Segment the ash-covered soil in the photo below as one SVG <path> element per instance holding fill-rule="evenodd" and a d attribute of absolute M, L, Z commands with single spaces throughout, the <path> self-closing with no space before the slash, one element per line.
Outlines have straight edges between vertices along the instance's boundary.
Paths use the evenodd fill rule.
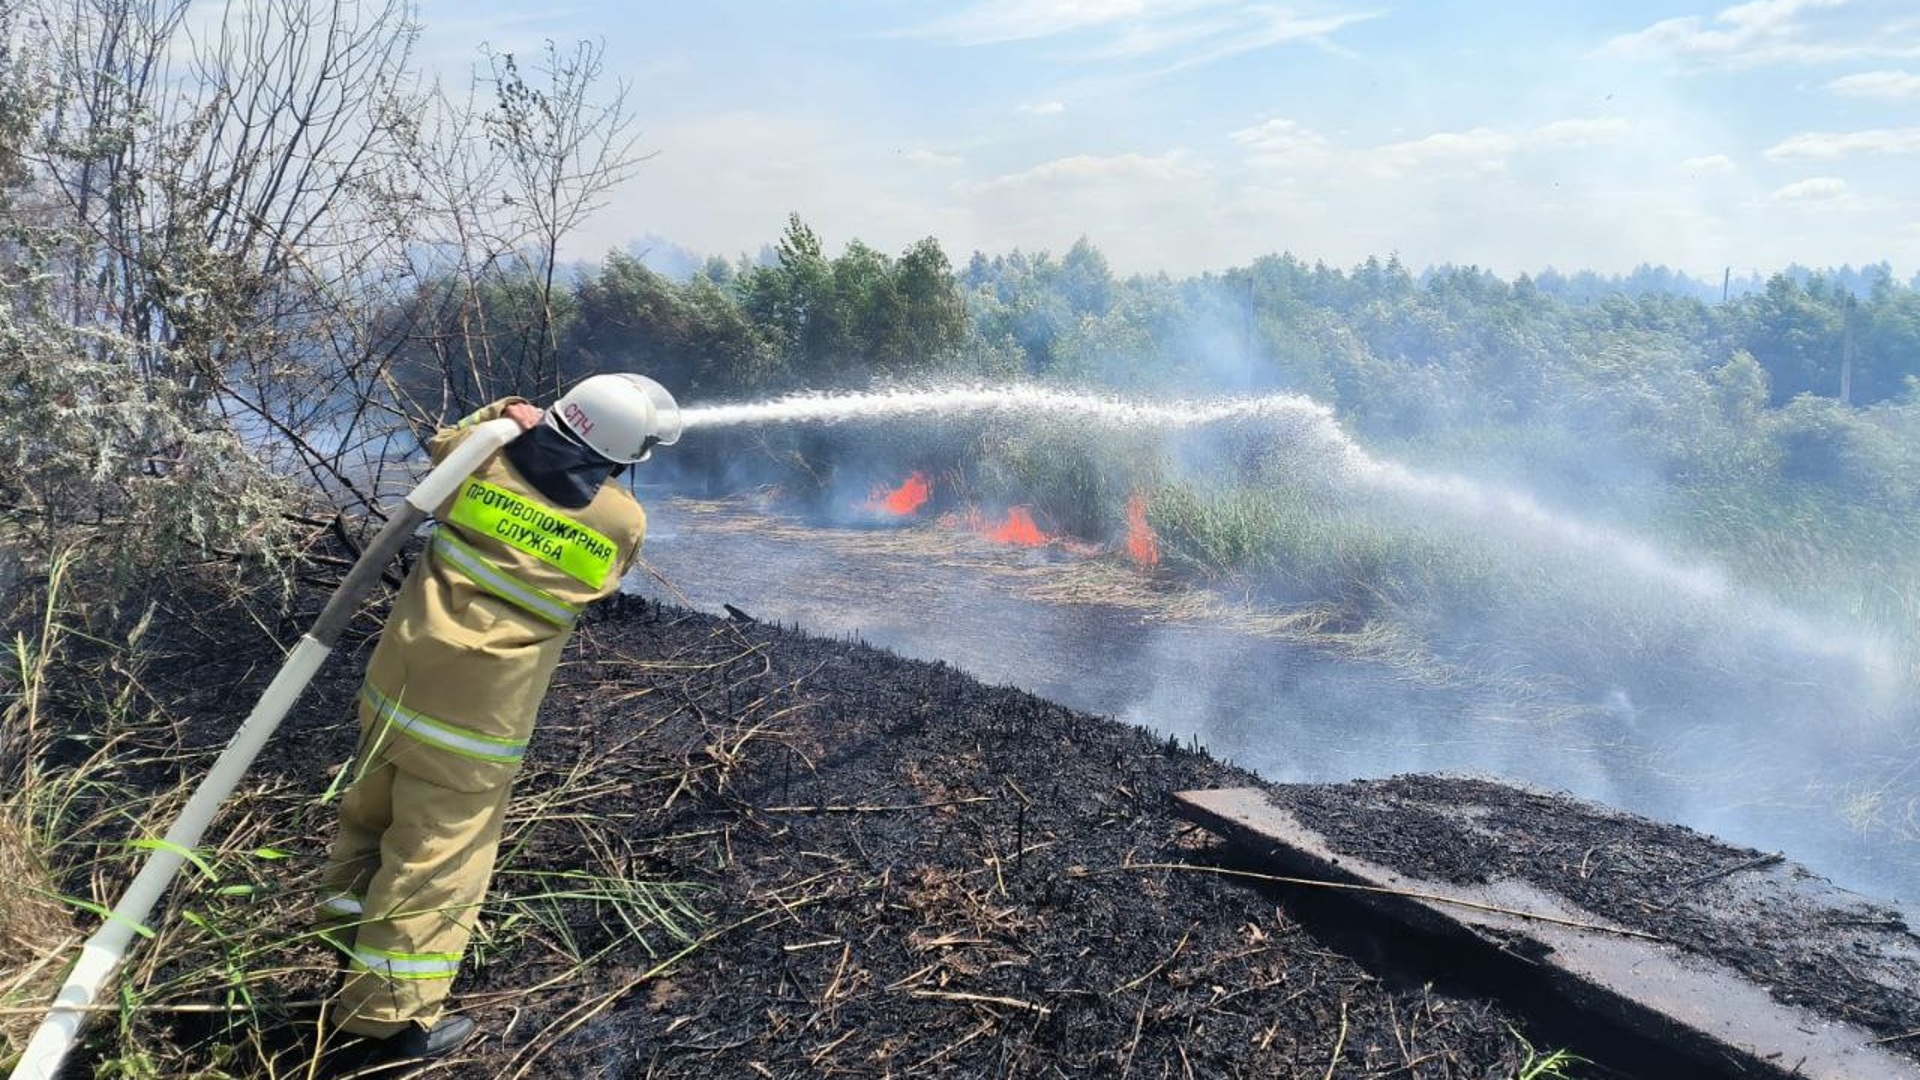
<path fill-rule="evenodd" d="M 1865 1027 L 1889 1049 L 1920 1059 L 1920 940 L 1903 911 L 1833 887 L 1779 854 L 1735 847 L 1690 830 L 1511 785 L 1451 777 L 1403 776 L 1335 785 L 1290 785 L 1273 789 L 1272 797 L 1328 839 L 1330 847 L 1430 881 L 1473 884 L 1509 879 L 1527 882 L 1620 925 L 1650 934 L 1739 971 L 1783 1003 L 1804 1007 L 1819 1017 Z"/>
<path fill-rule="evenodd" d="M 1128 727 L 864 646 L 622 598 L 588 621 L 555 683 L 517 791 L 494 893 L 454 1004 L 482 1023 L 484 1038 L 429 1075 L 597 1077 L 1515 1077 L 1529 1059 L 1528 1041 L 1597 1058 L 1574 1075 L 1611 1076 L 1608 1036 L 1555 1021 L 1386 941 L 1324 902 L 1203 871 L 1234 856 L 1170 811 L 1175 790 L 1259 784 L 1254 776 Z M 1855 955 L 1826 956 L 1808 921 L 1895 916 L 1753 902 L 1756 930 L 1741 946 L 1716 929 L 1711 910 L 1736 879 L 1690 880 L 1751 856 L 1691 833 L 1548 796 L 1470 781 L 1406 778 L 1383 783 L 1274 789 L 1325 832 L 1434 878 L 1520 873 L 1597 911 L 1729 959 L 1788 994 L 1882 1030 L 1914 1025 L 1910 1006 L 1861 1000 Z M 224 1028 L 193 1011 L 145 1018 L 174 1028 L 184 1061 L 271 1061 L 271 1075 L 305 1075 L 332 961 L 322 946 L 294 931 L 331 827 L 319 794 L 352 750 L 351 704 L 367 645 L 334 658 L 255 768 L 257 791 L 291 793 L 292 819 L 273 825 L 297 858 L 278 868 L 290 939 L 273 959 L 285 969 L 240 1025 Z M 173 703 L 187 744 L 217 745 L 250 706 L 272 671 L 271 650 L 183 637 L 181 657 L 150 672 L 148 691 Z M 1448 823 L 1450 789 L 1499 805 L 1507 818 Z"/>

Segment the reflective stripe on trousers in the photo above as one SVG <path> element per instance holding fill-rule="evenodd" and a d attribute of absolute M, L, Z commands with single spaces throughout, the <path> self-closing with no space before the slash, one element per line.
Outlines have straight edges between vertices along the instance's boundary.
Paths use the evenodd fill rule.
<path fill-rule="evenodd" d="M 402 980 L 450 979 L 457 974 L 461 958 L 458 954 L 444 953 L 401 953 L 367 947 L 357 947 L 352 950 L 352 967 L 357 971 L 368 971 L 389 979 Z"/>
<path fill-rule="evenodd" d="M 560 627 L 571 627 L 581 613 L 579 608 L 501 570 L 482 554 L 453 535 L 452 531 L 443 526 L 434 529 L 433 552 L 488 593 Z"/>
<path fill-rule="evenodd" d="M 383 694 L 369 682 L 362 687 L 362 697 L 374 710 L 380 722 L 429 745 L 466 758 L 496 763 L 517 764 L 525 755 L 527 741 L 500 738 L 484 735 L 410 709 Z"/>

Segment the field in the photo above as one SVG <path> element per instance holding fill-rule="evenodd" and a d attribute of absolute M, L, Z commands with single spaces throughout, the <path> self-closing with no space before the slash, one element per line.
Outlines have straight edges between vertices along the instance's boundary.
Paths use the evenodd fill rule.
<path fill-rule="evenodd" d="M 1170 813 L 1172 791 L 1259 783 L 1253 776 L 1134 729 L 866 646 L 626 599 L 589 623 L 548 704 L 510 821 L 503 863 L 456 999 L 487 1033 L 469 1052 L 430 1071 L 445 1076 L 1544 1076 L 1571 1064 L 1548 1047 L 1599 1060 L 1571 1075 L 1631 1075 L 1644 1068 L 1608 1034 L 1518 1001 L 1373 926 L 1344 904 L 1178 867 L 1235 866 L 1230 852 Z M 360 675 L 351 653 L 329 664 L 171 897 L 85 1050 L 96 1076 L 314 1076 L 333 959 L 305 920 L 329 824 L 328 781 L 352 749 L 348 706 Z M 277 662 L 270 638 L 236 616 L 217 639 L 186 631 L 209 625 L 208 608 L 165 596 L 155 606 L 120 715 L 145 717 L 97 740 L 60 737 L 26 809 L 35 829 L 57 829 L 51 887 L 68 898 L 51 910 L 8 880 L 40 922 L 8 928 L 31 962 L 7 983 L 6 1030 L 18 1033 L 56 960 L 43 945 L 91 922 L 82 908 L 107 903 L 142 851 L 125 841 L 172 808 Z M 1535 833 L 1565 837 L 1502 869 L 1551 877 L 1570 845 L 1631 835 L 1634 876 L 1594 875 L 1586 888 L 1615 884 L 1620 904 L 1707 865 L 1750 857 L 1688 832 L 1515 793 Z M 1293 797 L 1334 816 L 1378 801 L 1367 792 L 1315 787 Z M 1874 1018 L 1890 1036 L 1914 1021 L 1911 1004 L 1893 998 Z M 83 701 L 44 699 L 40 723 L 73 721 Z M 88 646 L 69 641 L 63 656 L 78 663 Z"/>

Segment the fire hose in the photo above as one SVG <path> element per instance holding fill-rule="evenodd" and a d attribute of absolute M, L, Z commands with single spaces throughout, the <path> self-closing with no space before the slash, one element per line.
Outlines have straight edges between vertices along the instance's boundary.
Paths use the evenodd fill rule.
<path fill-rule="evenodd" d="M 261 749 L 331 652 L 351 618 L 386 566 L 435 507 L 446 501 L 481 462 L 520 434 L 517 422 L 503 418 L 480 424 L 406 496 L 404 503 L 354 563 L 307 634 L 301 637 L 250 713 L 204 777 L 175 821 L 100 927 L 82 946 L 81 953 L 11 1074 L 11 1080 L 52 1080 L 81 1032 L 104 983 L 113 975 L 136 933 L 145 931 L 145 920 Z"/>

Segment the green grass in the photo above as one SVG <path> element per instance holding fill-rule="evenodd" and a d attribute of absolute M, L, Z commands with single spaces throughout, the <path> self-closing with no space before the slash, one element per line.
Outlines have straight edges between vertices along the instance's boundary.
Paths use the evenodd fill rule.
<path fill-rule="evenodd" d="M 1316 472 L 1311 458 L 1294 461 L 1285 446 L 1262 446 L 1243 437 L 1212 439 L 1202 447 L 1158 447 L 1149 439 L 1043 424 L 986 438 L 983 458 L 967 466 L 981 490 L 1001 502 L 1021 502 L 1086 539 L 1110 541 L 1123 534 L 1127 498 L 1141 492 L 1168 571 L 1334 615 L 1323 623 L 1334 634 L 1382 624 L 1464 662 L 1502 670 L 1563 668 L 1567 679 L 1600 678 L 1623 668 L 1659 672 L 1755 622 L 1757 605 L 1802 617 L 1817 637 L 1828 623 L 1883 641 L 1890 660 L 1873 676 L 1897 687 L 1920 687 L 1920 516 L 1804 487 L 1672 486 L 1624 519 L 1603 503 L 1578 498 L 1550 511 L 1569 523 L 1641 544 L 1677 568 L 1713 567 L 1737 591 L 1720 595 L 1637 569 L 1602 540 L 1586 548 L 1502 512 L 1452 514 L 1441 499 L 1429 503 Z M 1574 451 L 1564 440 L 1550 445 L 1563 456 Z M 1420 455 L 1403 446 L 1398 453 L 1417 463 Z"/>
<path fill-rule="evenodd" d="M 1587 1060 L 1564 1049 L 1552 1050 L 1542 1055 L 1524 1036 L 1513 1030 L 1512 1035 L 1521 1047 L 1523 1058 L 1514 1075 L 1514 1080 L 1571 1080 L 1576 1075 L 1572 1070 L 1579 1065 L 1588 1064 Z"/>

